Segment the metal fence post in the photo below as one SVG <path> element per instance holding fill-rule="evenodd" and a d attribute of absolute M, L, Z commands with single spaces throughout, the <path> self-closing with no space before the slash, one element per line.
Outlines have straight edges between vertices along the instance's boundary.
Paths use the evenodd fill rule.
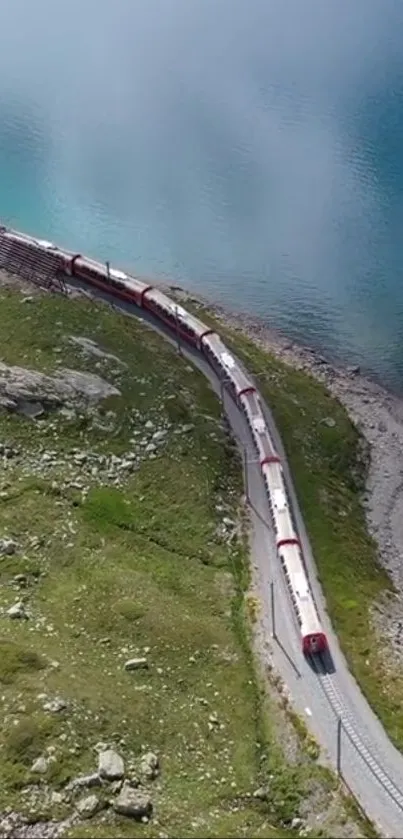
<path fill-rule="evenodd" d="M 247 503 L 250 504 L 249 490 L 248 469 L 248 457 L 247 448 L 243 445 L 243 456 L 244 476 L 245 494 Z"/>
<path fill-rule="evenodd" d="M 272 625 L 272 638 L 276 638 L 275 614 L 275 608 L 274 587 L 274 583 L 272 580 L 270 583 L 270 599 L 271 603 Z"/>
<path fill-rule="evenodd" d="M 342 721 L 340 717 L 338 717 L 337 724 L 337 773 L 340 777 L 341 775 L 341 741 L 342 725 Z"/>

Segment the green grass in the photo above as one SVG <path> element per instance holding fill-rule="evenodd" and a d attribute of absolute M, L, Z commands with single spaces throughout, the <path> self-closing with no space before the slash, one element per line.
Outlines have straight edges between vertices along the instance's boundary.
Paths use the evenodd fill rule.
<path fill-rule="evenodd" d="M 368 533 L 361 499 L 365 484 L 369 458 L 365 442 L 342 406 L 321 383 L 305 372 L 296 370 L 261 348 L 241 331 L 229 329 L 202 306 L 193 303 L 189 304 L 204 320 L 216 326 L 226 341 L 244 362 L 255 377 L 272 410 L 288 456 L 299 501 L 311 542 L 320 581 L 326 597 L 328 612 L 352 672 L 397 747 L 403 751 L 403 674 L 401 669 L 390 668 L 390 657 L 385 655 L 384 644 L 380 642 L 371 619 L 371 607 L 382 596 L 393 590 L 390 579 L 378 563 L 376 545 Z M 330 427 L 321 421 L 328 416 L 334 420 L 334 426 Z"/>
<path fill-rule="evenodd" d="M 3 710 L 0 725 L 0 811 L 9 806 L 34 818 L 64 817 L 73 811 L 74 795 L 53 803 L 52 792 L 63 791 L 69 779 L 96 769 L 96 743 L 114 744 L 124 758 L 128 771 L 135 771 L 142 749 L 157 751 L 161 760 L 161 777 L 151 786 L 156 816 L 148 825 L 137 825 L 110 812 L 70 829 L 69 837 L 144 836 L 285 837 L 294 835 L 289 823 L 315 792 L 314 836 L 331 835 L 346 818 L 350 804 L 301 742 L 291 763 L 283 753 L 284 737 L 299 738 L 276 704 L 264 691 L 251 657 L 247 597 L 249 575 L 244 535 L 228 544 L 216 529 L 225 515 L 240 523 L 241 471 L 237 453 L 223 431 L 219 404 L 206 382 L 158 336 L 143 325 L 88 302 L 36 295 L 31 303 L 23 303 L 20 294 L 9 291 L 0 295 L 0 360 L 53 373 L 62 365 L 98 373 L 118 386 L 122 394 L 101 406 L 67 416 L 56 413 L 35 422 L 0 412 L 0 441 L 21 451 L 0 466 L 0 536 L 11 536 L 20 544 L 16 555 L 0 558 L 0 608 L 5 610 L 17 599 L 24 598 L 30 620 L 17 621 L 0 614 L 0 692 Z M 169 431 L 153 459 L 142 455 L 139 468 L 116 480 L 92 472 L 90 455 L 128 454 L 145 433 L 147 420 Z M 68 340 L 71 335 L 90 337 L 126 364 L 87 356 Z M 54 755 L 46 775 L 38 780 L 29 769 L 40 754 Z M 126 658 L 146 654 L 150 668 L 128 673 L 123 669 Z M 51 713 L 43 709 L 47 698 L 61 697 L 69 703 L 66 711 Z M 270 787 L 267 802 L 255 800 L 251 793 L 261 784 Z M 18 572 L 26 575 L 27 587 L 17 590 L 12 580 Z M 87 453 L 85 465 L 75 465 L 74 448 Z M 55 462 L 44 468 L 42 454 L 52 449 Z M 337 802 L 337 811 L 328 818 L 328 802 Z M 187 433 L 176 433 L 183 423 L 194 425 Z M 218 725 L 208 719 L 216 714 Z"/>

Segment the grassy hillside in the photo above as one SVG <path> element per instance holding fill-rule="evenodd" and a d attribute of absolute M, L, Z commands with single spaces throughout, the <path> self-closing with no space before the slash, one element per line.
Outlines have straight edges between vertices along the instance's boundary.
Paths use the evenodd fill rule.
<path fill-rule="evenodd" d="M 0 361 L 57 376 L 64 367 L 98 374 L 120 391 L 98 404 L 77 405 L 73 397 L 33 418 L 0 408 L 0 663 L 1 720 L 0 725 L 0 814 L 11 808 L 32 822 L 58 819 L 69 836 L 286 837 L 308 825 L 312 835 L 359 835 L 348 801 L 344 802 L 330 776 L 314 763 L 313 750 L 300 742 L 279 705 L 262 692 L 251 658 L 244 599 L 249 579 L 241 507 L 241 470 L 237 455 L 222 427 L 219 404 L 206 383 L 176 352 L 144 325 L 87 302 L 38 295 L 26 301 L 20 292 L 2 289 L 0 296 Z M 124 759 L 126 778 L 141 777 L 141 757 L 148 751 L 158 755 L 161 774 L 144 784 L 154 806 L 153 818 L 145 824 L 114 813 L 111 804 L 119 793 L 119 782 L 90 789 L 73 787 L 72 780 L 97 770 L 97 752 L 109 745 Z M 76 817 L 79 801 L 95 793 L 104 809 L 88 821 Z M 135 658 L 145 659 L 141 668 L 127 671 L 124 663 Z M 16 603 L 22 617 L 12 618 L 8 612 Z"/>
<path fill-rule="evenodd" d="M 299 501 L 311 542 L 330 617 L 352 671 L 395 744 L 403 751 L 403 671 L 396 666 L 392 668 L 371 619 L 371 607 L 392 590 L 390 579 L 378 563 L 376 545 L 368 533 L 361 498 L 368 466 L 368 456 L 360 434 L 350 420 L 345 409 L 324 386 L 307 373 L 296 370 L 262 349 L 240 332 L 229 329 L 202 306 L 193 302 L 190 306 L 206 321 L 216 326 L 227 342 L 255 375 L 256 379 L 272 410 L 288 456 Z"/>

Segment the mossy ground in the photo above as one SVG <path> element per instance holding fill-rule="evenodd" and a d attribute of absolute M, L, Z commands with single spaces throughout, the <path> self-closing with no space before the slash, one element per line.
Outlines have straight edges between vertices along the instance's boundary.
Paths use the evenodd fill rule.
<path fill-rule="evenodd" d="M 158 752 L 161 760 L 161 776 L 151 787 L 156 816 L 147 826 L 107 814 L 71 829 L 70 836 L 249 836 L 274 837 L 295 835 L 287 826 L 314 789 L 322 817 L 311 835 L 329 835 L 347 820 L 348 802 L 343 802 L 334 782 L 302 746 L 292 764 L 286 761 L 277 729 L 277 709 L 259 685 L 250 651 L 245 593 L 249 582 L 246 547 L 242 535 L 227 543 L 217 530 L 224 516 L 240 521 L 241 471 L 236 451 L 222 428 L 219 404 L 205 380 L 148 327 L 86 301 L 36 295 L 31 302 L 23 302 L 20 292 L 0 291 L 0 358 L 5 362 L 54 373 L 61 365 L 99 373 L 122 391 L 98 411 L 36 420 L 0 413 L 0 443 L 20 447 L 23 456 L 0 463 L 0 536 L 11 536 L 20 545 L 16 555 L 0 558 L 0 607 L 4 610 L 23 596 L 30 616 L 26 622 L 0 616 L 0 693 L 3 713 L 0 725 L 0 811 L 9 806 L 36 818 L 63 817 L 72 812 L 74 800 L 51 799 L 70 779 L 96 769 L 96 743 L 112 743 L 123 756 L 128 770 L 133 771 L 143 748 Z M 103 485 L 82 468 L 84 490 L 70 486 L 81 469 L 68 470 L 74 448 L 87 452 L 125 454 L 133 448 L 133 434 L 143 434 L 147 421 L 170 430 L 154 459 L 146 459 L 118 485 Z M 125 363 L 87 356 L 67 339 L 73 335 L 92 339 Z M 40 780 L 29 771 L 32 763 L 40 754 L 54 754 L 54 761 Z M 147 655 L 149 669 L 125 673 L 124 660 L 134 655 Z M 44 710 L 44 696 L 65 698 L 68 709 L 55 714 Z M 41 463 L 42 453 L 53 451 L 53 466 L 31 472 L 26 463 Z M 26 574 L 29 585 L 17 594 L 13 580 L 17 572 Z M 253 799 L 253 790 L 267 783 L 268 801 Z M 326 822 L 329 801 L 337 801 L 336 817 Z M 189 433 L 175 433 L 182 424 L 194 425 Z M 99 421 L 108 418 L 109 432 Z"/>
<path fill-rule="evenodd" d="M 230 329 L 202 306 L 193 302 L 190 306 L 205 320 L 217 326 L 225 339 L 254 375 L 271 408 L 287 453 L 299 502 L 310 538 L 320 581 L 325 595 L 329 615 L 353 674 L 397 747 L 403 751 L 403 671 L 397 668 L 392 671 L 371 619 L 371 608 L 385 593 L 392 590 L 391 581 L 378 562 L 376 545 L 368 533 L 362 499 L 367 474 L 368 462 L 364 441 L 343 407 L 323 385 L 306 372 L 295 370 L 247 338 L 243 332 Z M 324 418 L 331 418 L 335 424 L 323 423 Z"/>

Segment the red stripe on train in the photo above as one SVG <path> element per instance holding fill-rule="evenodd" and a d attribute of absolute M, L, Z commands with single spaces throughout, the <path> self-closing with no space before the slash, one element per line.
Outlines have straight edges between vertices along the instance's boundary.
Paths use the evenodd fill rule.
<path fill-rule="evenodd" d="M 200 342 L 206 337 L 209 335 L 214 334 L 216 334 L 215 333 L 213 329 L 208 329 L 204 332 L 203 332 L 199 339 Z"/>
<path fill-rule="evenodd" d="M 152 285 L 148 285 L 140 294 L 141 306 L 144 306 L 144 298 L 147 293 L 153 289 L 153 287 Z"/>
<path fill-rule="evenodd" d="M 272 455 L 264 457 L 260 463 L 261 467 L 266 464 L 276 463 L 281 464 L 281 460 L 279 456 L 277 455 Z"/>
<path fill-rule="evenodd" d="M 299 540 L 297 537 L 294 537 L 290 538 L 280 539 L 277 543 L 277 549 L 279 549 L 284 546 L 289 545 L 297 545 L 301 549 L 301 545 Z"/>
<path fill-rule="evenodd" d="M 240 397 L 243 395 L 250 393 L 256 393 L 256 388 L 252 386 L 249 386 L 244 388 L 238 393 L 238 397 Z"/>

